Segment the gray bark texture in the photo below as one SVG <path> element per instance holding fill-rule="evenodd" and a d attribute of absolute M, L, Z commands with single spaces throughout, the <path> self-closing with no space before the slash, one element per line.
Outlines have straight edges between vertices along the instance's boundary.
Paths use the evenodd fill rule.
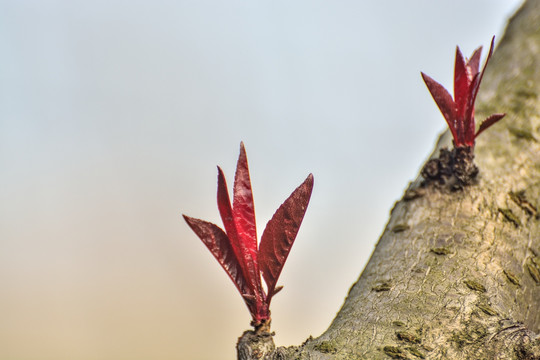
<path fill-rule="evenodd" d="M 245 332 L 237 344 L 239 359 L 540 359 L 540 217 L 538 211 L 540 198 L 540 0 L 528 0 L 511 19 L 486 71 L 476 105 L 476 118 L 480 120 L 495 112 L 506 112 L 507 116 L 477 139 L 475 159 L 480 171 L 477 183 L 456 191 L 431 187 L 420 187 L 421 177 L 410 185 L 402 198 L 393 209 L 388 223 L 366 267 L 358 280 L 351 288 L 343 306 L 327 330 L 317 338 L 310 338 L 300 346 L 274 349 L 271 336 L 262 337 L 252 332 Z M 434 155 L 444 146 L 451 148 L 451 138 L 448 132 L 439 139 Z"/>

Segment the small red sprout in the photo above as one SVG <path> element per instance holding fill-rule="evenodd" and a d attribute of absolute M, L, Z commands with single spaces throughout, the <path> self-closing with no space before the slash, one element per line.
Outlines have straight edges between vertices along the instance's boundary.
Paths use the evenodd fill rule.
<path fill-rule="evenodd" d="M 465 59 L 458 46 L 456 50 L 456 54 L 454 76 L 454 100 L 444 87 L 425 74 L 421 73 L 424 81 L 448 124 L 454 140 L 455 147 L 474 147 L 476 137 L 485 130 L 505 116 L 505 114 L 496 113 L 490 116 L 481 123 L 478 130 L 475 129 L 474 109 L 474 105 L 476 98 L 485 69 L 493 52 L 494 38 L 493 36 L 488 55 L 483 69 L 479 73 L 479 66 L 482 48 L 480 47 L 474 51 L 470 59 Z"/>
<path fill-rule="evenodd" d="M 473 183 L 479 171 L 474 162 L 474 153 L 475 139 L 485 130 L 505 116 L 505 114 L 497 113 L 491 115 L 480 124 L 478 130 L 476 130 L 474 115 L 475 111 L 474 105 L 485 69 L 493 52 L 494 38 L 493 36 L 485 65 L 480 73 L 479 69 L 482 46 L 475 50 L 470 59 L 465 59 L 458 46 L 456 50 L 454 77 L 454 99 L 444 87 L 422 72 L 423 79 L 446 121 L 453 137 L 454 148 L 451 152 L 445 148 L 440 149 L 440 158 L 433 158 L 428 161 L 422 170 L 422 175 L 426 181 L 425 184 L 431 183 L 440 186 L 448 185 L 451 189 L 456 190 Z"/>
<path fill-rule="evenodd" d="M 252 324 L 256 330 L 269 331 L 270 319 L 270 304 L 272 297 L 283 288 L 275 286 L 296 237 L 309 202 L 313 186 L 313 178 L 312 174 L 291 194 L 279 208 L 268 223 L 262 235 L 259 246 L 257 246 L 257 238 L 253 198 L 246 153 L 243 143 L 241 143 L 233 190 L 233 206 L 231 204 L 223 171 L 218 166 L 218 189 L 217 194 L 218 208 L 224 225 L 225 231 L 212 223 L 182 215 L 185 220 L 214 256 L 234 283 L 244 300 L 252 316 Z M 261 281 L 261 274 L 265 281 L 267 291 L 264 290 Z"/>

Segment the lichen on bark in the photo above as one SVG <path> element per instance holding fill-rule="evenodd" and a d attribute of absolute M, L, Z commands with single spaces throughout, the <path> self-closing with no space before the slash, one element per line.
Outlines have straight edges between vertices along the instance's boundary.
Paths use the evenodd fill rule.
<path fill-rule="evenodd" d="M 277 349 L 264 356 L 268 359 L 540 359 L 540 221 L 537 210 L 540 202 L 540 1 L 528 0 L 511 19 L 487 69 L 477 101 L 477 116 L 482 117 L 493 112 L 506 112 L 507 116 L 479 138 L 475 148 L 475 159 L 480 171 L 476 183 L 453 192 L 430 187 L 420 189 L 421 177 L 409 185 L 403 197 L 393 208 L 387 225 L 368 263 L 329 328 L 320 337 L 308 339 L 303 345 Z M 439 141 L 433 154 L 438 154 L 441 147 L 450 145 L 450 136 L 446 132 Z"/>

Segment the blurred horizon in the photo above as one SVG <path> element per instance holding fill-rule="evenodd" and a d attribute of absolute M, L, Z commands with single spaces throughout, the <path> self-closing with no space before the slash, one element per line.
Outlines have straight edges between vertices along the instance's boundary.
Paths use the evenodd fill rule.
<path fill-rule="evenodd" d="M 249 327 L 250 315 L 224 271 L 182 219 L 181 213 L 221 225 L 216 203 L 216 164 L 222 167 L 231 185 L 241 140 L 247 148 L 259 236 L 273 213 L 310 172 L 316 182 L 308 210 L 279 282 L 285 288 L 272 301 L 272 325 L 277 346 L 300 344 L 311 335 L 318 336 L 328 327 L 367 261 L 387 221 L 389 211 L 427 158 L 445 122 L 420 77 L 421 70 L 451 90 L 455 45 L 467 56 L 481 44 L 486 50 L 493 35 L 500 41 L 508 18 L 522 4 L 519 0 L 355 2 L 350 0 L 276 1 L 103 1 L 22 0 L 0 2 L 0 330 L 0 359 L 21 360 L 42 359 L 234 359 L 236 339 Z"/>

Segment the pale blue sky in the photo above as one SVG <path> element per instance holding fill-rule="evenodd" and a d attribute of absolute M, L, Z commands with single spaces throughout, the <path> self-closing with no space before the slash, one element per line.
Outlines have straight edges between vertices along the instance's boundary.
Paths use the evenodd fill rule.
<path fill-rule="evenodd" d="M 226 275 L 181 218 L 181 212 L 221 224 L 215 203 L 216 165 L 222 166 L 231 183 L 241 139 L 246 143 L 260 233 L 277 207 L 311 171 L 316 179 L 311 204 L 280 281 L 285 288 L 271 303 L 277 345 L 297 344 L 324 331 L 339 308 L 351 284 L 358 277 L 387 221 L 389 210 L 418 171 L 446 124 L 420 78 L 421 70 L 451 89 L 455 47 L 458 43 L 467 56 L 479 45 L 488 46 L 492 35 L 501 35 L 508 17 L 521 2 L 517 0 L 307 1 L 208 1 L 104 1 L 0 0 L 0 319 L 0 359 L 203 359 L 234 358 L 235 339 L 249 326 L 249 314 Z"/>

